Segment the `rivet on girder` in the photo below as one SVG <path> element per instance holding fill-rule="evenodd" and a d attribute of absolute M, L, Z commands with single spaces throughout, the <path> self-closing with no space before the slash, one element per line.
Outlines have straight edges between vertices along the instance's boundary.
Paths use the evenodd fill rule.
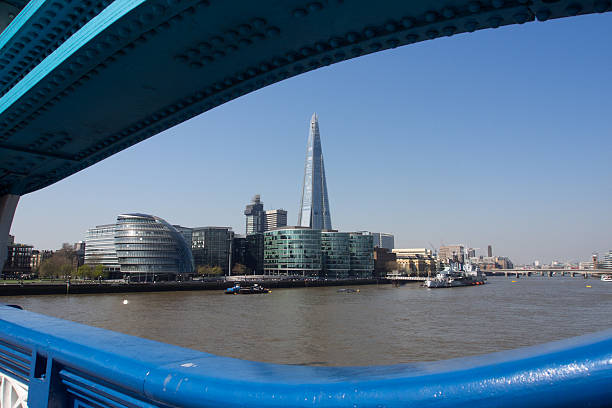
<path fill-rule="evenodd" d="M 489 25 L 493 28 L 498 28 L 502 22 L 504 20 L 499 16 L 493 16 L 488 19 Z"/>
<path fill-rule="evenodd" d="M 515 13 L 513 16 L 514 21 L 518 24 L 522 24 L 529 20 L 529 15 L 525 12 L 517 12 L 519 13 Z"/>
<path fill-rule="evenodd" d="M 276 27 L 269 27 L 266 31 L 266 35 L 270 37 L 276 37 L 280 34 L 280 30 Z"/>
<path fill-rule="evenodd" d="M 581 12 L 582 11 L 582 7 L 578 4 L 574 3 L 566 7 L 566 11 L 569 15 L 574 16 Z"/>
<path fill-rule="evenodd" d="M 295 9 L 292 14 L 295 17 L 303 17 L 307 15 L 307 11 L 303 9 L 299 8 L 297 9 Z"/>
<path fill-rule="evenodd" d="M 386 41 L 387 45 L 389 45 L 389 47 L 393 48 L 397 47 L 400 43 L 400 41 L 396 38 L 391 38 Z"/>
<path fill-rule="evenodd" d="M 337 48 L 341 46 L 342 45 L 342 41 L 341 39 L 336 37 L 337 38 L 332 38 L 329 42 L 330 46 L 333 48 Z"/>
<path fill-rule="evenodd" d="M 611 2 L 607 0 L 598 0 L 600 1 L 596 1 L 594 5 L 594 8 L 596 12 L 601 13 L 606 12 L 611 6 Z"/>
<path fill-rule="evenodd" d="M 358 40 L 359 37 L 358 36 L 356 33 L 350 32 L 352 33 L 348 33 L 346 37 L 349 42 L 354 43 Z"/>
<path fill-rule="evenodd" d="M 256 18 L 250 21 L 255 28 L 263 28 L 266 24 L 265 20 L 261 18 Z"/>
<path fill-rule="evenodd" d="M 493 0 L 492 3 L 493 7 L 498 8 L 499 8 L 503 7 L 504 3 L 504 0 Z"/>
<path fill-rule="evenodd" d="M 437 37 L 439 34 L 437 30 L 435 30 L 431 29 L 433 30 L 428 30 L 426 34 L 429 39 L 433 39 Z"/>
<path fill-rule="evenodd" d="M 478 26 L 479 26 L 478 22 L 474 20 L 470 20 L 465 23 L 465 28 L 466 26 L 467 31 L 471 32 L 475 31 Z"/>
<path fill-rule="evenodd" d="M 430 11 L 425 14 L 425 20 L 430 23 L 435 22 L 437 18 L 437 14 L 435 12 L 431 11 Z"/>
<path fill-rule="evenodd" d="M 414 21 L 412 18 L 408 17 L 403 17 L 405 18 L 402 18 L 401 22 L 404 27 L 408 29 L 413 27 L 414 25 Z"/>
<path fill-rule="evenodd" d="M 452 36 L 456 31 L 457 30 L 455 26 L 445 26 L 442 31 L 445 36 Z"/>
<path fill-rule="evenodd" d="M 449 19 L 455 16 L 455 13 L 453 9 L 447 7 L 443 9 L 442 14 L 445 18 Z"/>
<path fill-rule="evenodd" d="M 311 11 L 318 11 L 322 9 L 323 7 L 323 5 L 319 2 L 312 2 L 307 5 L 307 8 Z"/>
<path fill-rule="evenodd" d="M 549 19 L 551 15 L 551 11 L 548 9 L 540 9 L 540 10 L 536 12 L 536 18 L 540 21 L 545 21 Z"/>
<path fill-rule="evenodd" d="M 366 38 L 371 38 L 375 36 L 376 34 L 373 28 L 369 28 L 369 27 L 364 30 L 364 34 Z"/>

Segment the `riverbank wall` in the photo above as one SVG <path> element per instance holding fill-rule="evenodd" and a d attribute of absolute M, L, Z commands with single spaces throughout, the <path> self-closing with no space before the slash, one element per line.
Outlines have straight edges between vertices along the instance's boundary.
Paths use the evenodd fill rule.
<path fill-rule="evenodd" d="M 350 279 L 348 280 L 275 280 L 240 282 L 210 281 L 170 282 L 144 283 L 71 283 L 27 284 L 0 284 L 0 296 L 18 296 L 64 294 L 124 293 L 145 292 L 186 291 L 207 290 L 223 290 L 233 286 L 237 283 L 250 286 L 256 283 L 271 289 L 280 288 L 303 288 L 310 287 L 343 286 L 386 284 L 391 283 L 386 279 Z"/>

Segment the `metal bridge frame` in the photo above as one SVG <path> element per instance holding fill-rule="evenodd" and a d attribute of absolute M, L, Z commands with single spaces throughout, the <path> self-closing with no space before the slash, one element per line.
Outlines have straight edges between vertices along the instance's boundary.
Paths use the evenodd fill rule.
<path fill-rule="evenodd" d="M 538 346 L 486 355 L 436 362 L 364 367 L 323 367 L 280 365 L 240 360 L 218 356 L 87 326 L 5 306 L 0 306 L 0 373 L 11 378 L 28 390 L 27 404 L 31 407 L 220 407 L 411 407 L 575 407 L 580 406 L 599 407 L 610 406 L 612 399 L 612 330 Z"/>
<path fill-rule="evenodd" d="M 228 13 L 228 1 L 198 0 L 31 0 L 0 0 L 0 11 L 24 7 L 0 35 L 0 264 L 6 256 L 6 241 L 19 196 L 47 186 L 196 115 L 265 86 L 314 69 L 381 50 L 455 34 L 525 22 L 610 11 L 611 0 L 449 0 L 441 1 L 291 0 L 268 2 L 241 2 L 255 14 L 246 15 L 232 3 L 232 24 L 205 38 L 171 37 L 170 33 L 180 33 L 186 22 L 215 25 L 215 13 Z M 237 406 L 282 407 L 291 406 L 404 407 L 408 406 L 465 407 L 495 406 L 499 407 L 612 406 L 612 331 L 501 353 L 446 361 L 379 367 L 312 367 L 276 365 L 225 358 L 82 325 L 0 305 L 0 387 L 2 406 L 24 407 L 24 392 L 30 407 L 166 407 Z M 165 47 L 172 51 L 163 62 L 176 78 L 185 80 L 181 89 L 175 82 L 156 98 L 142 97 L 138 108 L 119 106 L 121 92 L 143 91 L 143 85 L 164 83 L 168 71 L 147 68 L 146 50 Z M 92 88 L 114 102 L 103 114 L 82 119 L 82 99 L 91 98 Z M 134 88 L 114 90 L 107 86 L 119 77 Z M 138 68 L 115 73 L 112 68 L 125 65 Z M 7 18 L 0 17 L 0 27 L 8 22 Z"/>

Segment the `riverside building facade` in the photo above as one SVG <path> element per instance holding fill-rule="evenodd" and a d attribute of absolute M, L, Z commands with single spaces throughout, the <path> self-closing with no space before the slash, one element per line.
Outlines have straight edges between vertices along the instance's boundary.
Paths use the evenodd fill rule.
<path fill-rule="evenodd" d="M 84 264 L 95 265 L 102 264 L 110 275 L 109 276 L 117 278 L 121 276 L 120 271 L 120 266 L 117 258 L 117 254 L 115 244 L 115 238 L 116 224 L 104 224 L 88 229 L 85 244 Z"/>
<path fill-rule="evenodd" d="M 356 232 L 349 234 L 350 242 L 350 276 L 358 278 L 366 278 L 371 277 L 374 269 L 373 240 L 371 235 Z"/>
<path fill-rule="evenodd" d="M 270 275 L 284 275 L 308 277 L 318 277 L 322 268 L 321 243 L 321 231 L 303 227 L 292 227 L 282 228 L 270 231 L 264 232 L 264 273 Z"/>
<path fill-rule="evenodd" d="M 264 233 L 264 273 L 270 275 L 279 275 L 334 279 L 349 278 L 368 278 L 372 277 L 374 266 L 372 236 L 359 233 L 350 233 L 331 230 L 320 230 L 297 226 L 276 229 Z"/>
<path fill-rule="evenodd" d="M 190 246 L 181 232 L 161 218 L 149 214 L 120 214 L 115 224 L 100 225 L 88 230 L 85 245 L 85 264 L 93 265 L 102 264 L 113 279 L 122 277 L 138 281 L 171 280 L 194 273 L 193 262 Z"/>
<path fill-rule="evenodd" d="M 350 247 L 350 234 L 345 232 L 341 232 L 330 230 L 321 231 L 321 245 L 323 269 L 322 274 L 324 278 L 339 279 L 348 278 L 351 270 Z"/>
<path fill-rule="evenodd" d="M 121 272 L 125 276 L 129 276 L 130 280 L 147 281 L 152 281 L 160 279 L 172 280 L 178 277 L 186 277 L 194 273 L 193 260 L 191 250 L 184 237 L 177 229 L 161 218 L 145 214 L 120 214 L 117 219 L 115 238 L 115 245 L 117 253 L 117 257 Z"/>
<path fill-rule="evenodd" d="M 192 229 L 192 241 L 191 248 L 196 269 L 200 266 L 211 266 L 209 267 L 219 266 L 223 270 L 224 274 L 229 274 L 234 235 L 230 227 L 198 227 Z"/>

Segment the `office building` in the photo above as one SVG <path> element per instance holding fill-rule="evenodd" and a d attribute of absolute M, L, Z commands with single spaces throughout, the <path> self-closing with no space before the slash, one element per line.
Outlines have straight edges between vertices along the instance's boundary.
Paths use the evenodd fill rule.
<path fill-rule="evenodd" d="M 397 258 L 396 261 L 400 270 L 405 272 L 424 273 L 435 273 L 439 266 L 437 261 L 431 250 L 424 248 L 405 248 L 401 249 L 392 249 Z"/>
<path fill-rule="evenodd" d="M 252 200 L 252 203 L 247 205 L 245 209 L 244 214 L 246 217 L 246 234 L 263 233 L 265 226 L 265 215 L 263 203 L 261 201 L 260 195 L 255 195 Z"/>
<path fill-rule="evenodd" d="M 487 250 L 487 255 L 489 258 L 493 257 L 492 245 L 488 245 Z"/>
<path fill-rule="evenodd" d="M 32 252 L 31 264 L 31 268 L 33 272 L 37 272 L 41 264 L 46 260 L 52 257 L 53 253 L 53 251 L 49 250 L 37 250 L 33 249 Z M 83 258 L 84 256 L 84 251 L 83 253 Z"/>
<path fill-rule="evenodd" d="M 321 234 L 320 230 L 297 226 L 295 227 L 287 227 L 269 231 L 264 233 L 264 273 L 271 275 L 295 275 L 305 277 L 318 277 L 322 269 Z"/>
<path fill-rule="evenodd" d="M 371 234 L 373 238 L 373 244 L 375 248 L 384 248 L 390 251 L 394 249 L 394 235 L 387 233 L 376 233 L 372 232 Z"/>
<path fill-rule="evenodd" d="M 268 231 L 273 229 L 287 226 L 287 211 L 283 209 L 276 209 L 274 210 L 266 210 L 265 213 L 264 231 Z"/>
<path fill-rule="evenodd" d="M 439 248 L 438 254 L 438 258 L 442 263 L 447 264 L 451 261 L 460 262 L 464 262 L 464 247 L 461 245 L 453 245 L 449 246 L 443 246 Z"/>
<path fill-rule="evenodd" d="M 120 266 L 117 258 L 117 254 L 115 244 L 115 238 L 116 224 L 107 224 L 94 227 L 87 230 L 87 234 L 85 242 L 85 247 L 84 264 L 95 265 L 101 264 L 105 266 L 105 270 L 110 273 L 110 277 L 120 277 Z"/>
<path fill-rule="evenodd" d="M 86 245 L 84 241 L 80 241 L 76 243 L 75 243 L 73 247 L 75 254 L 77 265 L 78 268 L 84 264 L 85 251 L 85 247 Z"/>
<path fill-rule="evenodd" d="M 193 229 L 188 227 L 186 227 L 179 225 L 173 225 L 173 226 L 183 237 L 188 246 L 191 247 L 192 245 L 192 239 Z"/>
<path fill-rule="evenodd" d="M 599 267 L 603 269 L 607 269 L 612 270 L 612 251 L 611 249 L 608 253 L 603 256 L 603 259 L 601 263 L 600 261 Z"/>
<path fill-rule="evenodd" d="M 130 280 L 146 281 L 163 280 L 172 280 L 180 276 L 185 277 L 194 273 L 194 268 L 191 250 L 184 238 L 174 227 L 161 218 L 145 214 L 122 214 L 117 217 L 115 233 L 115 245 L 117 257 L 121 272 L 124 276 L 129 276 Z"/>
<path fill-rule="evenodd" d="M 376 247 L 374 249 L 374 275 L 377 277 L 383 277 L 392 272 L 400 266 L 397 263 L 397 255 L 386 248 Z"/>
<path fill-rule="evenodd" d="M 350 272 L 348 276 L 358 278 L 367 278 L 371 277 L 374 269 L 374 249 L 372 236 L 358 232 L 349 233 L 350 243 Z"/>
<path fill-rule="evenodd" d="M 332 229 L 331 217 L 328 196 L 322 150 L 319 129 L 318 118 L 315 112 L 311 118 L 309 135 L 307 145 L 307 149 L 301 201 L 298 214 L 298 226 L 321 230 L 328 230 Z"/>
<path fill-rule="evenodd" d="M 373 243 L 371 235 L 356 232 L 352 233 L 340 232 L 333 230 L 318 230 L 298 226 L 281 228 L 264 233 L 264 273 L 272 275 L 295 275 L 305 277 L 348 278 L 371 278 L 374 268 Z"/>
<path fill-rule="evenodd" d="M 321 240 L 322 262 L 323 272 L 322 277 L 330 279 L 340 279 L 348 277 L 351 269 L 350 258 L 350 237 L 349 233 L 330 230 L 321 231 Z"/>
<path fill-rule="evenodd" d="M 211 267 L 218 266 L 222 269 L 224 274 L 229 274 L 230 270 L 231 257 L 234 235 L 230 227 L 202 227 L 192 228 L 192 242 L 191 249 L 196 270 L 201 266 L 207 266 Z"/>
<path fill-rule="evenodd" d="M 247 270 L 254 274 L 259 275 L 264 273 L 264 233 L 259 233 L 257 234 L 251 234 L 246 237 L 247 244 L 246 253 L 246 261 L 245 265 L 247 268 Z"/>
<path fill-rule="evenodd" d="M 31 265 L 32 259 L 33 246 L 18 243 L 14 243 L 14 238 L 11 243 L 7 246 L 7 257 L 2 270 L 2 277 L 5 279 L 18 279 L 25 275 L 29 275 L 32 271 Z"/>

